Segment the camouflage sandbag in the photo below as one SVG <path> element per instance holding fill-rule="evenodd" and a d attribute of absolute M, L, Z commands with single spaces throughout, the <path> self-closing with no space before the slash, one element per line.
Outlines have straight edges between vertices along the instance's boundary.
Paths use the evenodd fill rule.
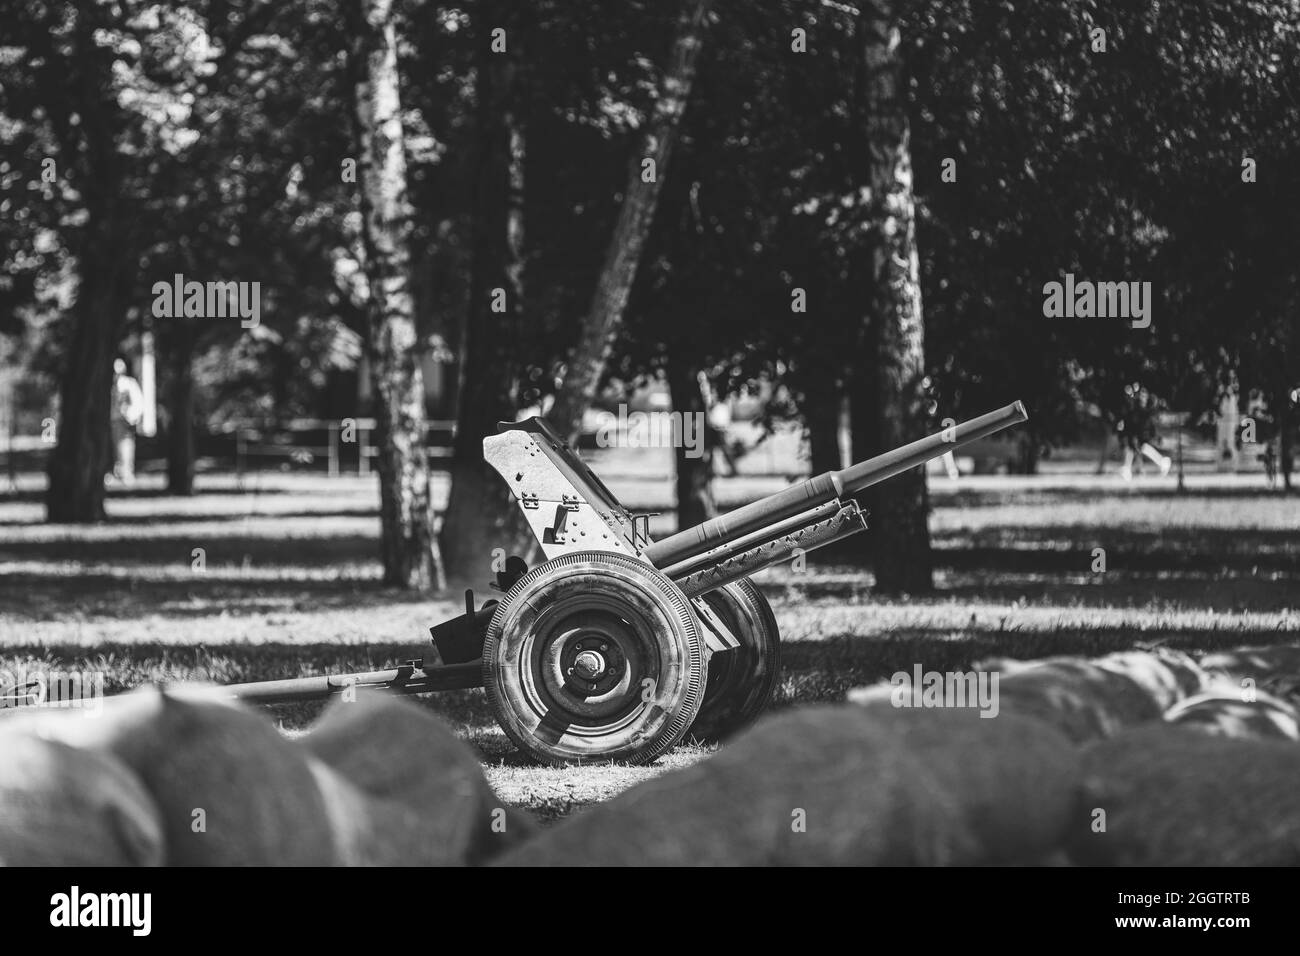
<path fill-rule="evenodd" d="M 1084 749 L 1085 807 L 1070 826 L 1069 854 L 1076 863 L 1094 865 L 1223 866 L 1300 865 L 1300 748 L 1290 741 L 1232 739 L 1162 722 L 1128 731 L 1110 739 Z"/>
<path fill-rule="evenodd" d="M 1124 728 L 1156 720 L 1175 702 L 1202 689 L 1208 678 L 1190 656 L 1164 649 L 1151 652 L 1126 652 L 1095 659 L 1064 657 L 1034 661 L 994 660 L 978 663 L 975 670 L 999 674 L 999 707 L 1003 712 L 1035 717 L 1053 725 L 1077 743 L 1111 736 Z"/>
<path fill-rule="evenodd" d="M 1280 697 L 1300 698 L 1300 644 L 1279 644 L 1259 647 L 1237 649 L 1204 655 L 1200 660 L 1201 666 L 1207 671 L 1230 679 L 1242 687 L 1262 688 Z"/>
<path fill-rule="evenodd" d="M 336 861 L 329 815 L 304 752 L 285 739 L 265 716 L 192 687 L 173 693 L 148 689 L 112 701 L 97 720 L 52 713 L 42 724 L 43 734 L 114 756 L 134 771 L 161 811 L 169 864 L 227 866 L 328 865 Z"/>
<path fill-rule="evenodd" d="M 0 729 L 0 866 L 157 866 L 164 861 L 164 835 L 160 811 L 140 781 L 125 765 L 110 756 L 42 738 L 16 728 Z"/>
<path fill-rule="evenodd" d="M 1165 721 L 1220 736 L 1238 738 L 1300 741 L 1300 711 L 1290 702 L 1261 690 L 1252 690 L 1247 694 L 1233 684 L 1214 684 L 1208 691 L 1182 700 L 1164 713 Z"/>
<path fill-rule="evenodd" d="M 520 812 L 504 808 L 487 783 L 476 753 L 437 718 L 415 704 L 386 697 L 365 696 L 353 702 L 335 701 L 309 733 L 295 742 L 331 768 L 334 773 L 388 809 L 378 813 L 376 826 L 400 832 L 413 865 L 471 864 L 494 854 L 532 831 L 532 821 Z"/>
<path fill-rule="evenodd" d="M 942 865 L 1038 862 L 1052 856 L 1076 807 L 1076 752 L 1059 732 L 1037 721 L 1013 716 L 981 719 L 971 711 L 901 710 L 888 706 L 844 706 L 804 708 L 769 717 L 721 751 L 698 764 L 643 783 L 544 832 L 497 861 L 505 865 Z"/>

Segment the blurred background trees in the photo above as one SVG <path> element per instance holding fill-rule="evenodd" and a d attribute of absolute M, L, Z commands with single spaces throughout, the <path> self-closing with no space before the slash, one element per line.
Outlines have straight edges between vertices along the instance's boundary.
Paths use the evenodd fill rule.
<path fill-rule="evenodd" d="M 517 551 L 524 543 L 504 490 L 483 468 L 478 442 L 499 420 L 551 406 L 572 427 L 589 401 L 616 403 L 649 381 L 667 384 L 674 409 L 693 413 L 734 395 L 763 395 L 765 422 L 795 421 L 807 431 L 813 470 L 840 466 L 843 410 L 851 411 L 854 459 L 1021 397 L 1032 412 L 1010 455 L 1021 470 L 1098 424 L 1136 443 L 1170 410 L 1198 421 L 1230 394 L 1285 460 L 1294 446 L 1300 357 L 1297 327 L 1300 10 L 1294 0 L 1188 0 L 1182 4 L 902 0 L 851 4 L 820 0 L 596 3 L 392 0 L 410 249 L 407 390 L 421 377 L 428 417 L 456 422 L 441 543 L 450 574 L 480 578 L 495 546 Z M 366 241 L 362 137 L 353 108 L 357 74 L 346 0 L 107 0 L 90 3 L 49 0 L 10 11 L 0 49 L 0 352 L 29 432 L 54 417 L 59 440 L 48 457 L 50 521 L 103 518 L 111 361 L 120 352 L 138 364 L 147 333 L 156 343 L 161 451 L 171 492 L 193 493 L 198 456 L 236 424 L 374 417 L 385 405 L 374 316 L 376 263 Z M 868 536 L 886 590 L 926 588 L 924 479 L 919 473 L 873 499 L 879 533 Z M 1152 282 L 1156 302 L 1149 330 L 1117 320 L 1043 318 L 1043 285 L 1070 272 L 1081 279 Z M 695 15 L 702 41 L 644 229 L 619 229 L 641 197 L 629 185 L 679 59 L 682 21 Z M 262 323 L 152 317 L 152 285 L 178 274 L 199 281 L 259 281 Z M 716 440 L 699 459 L 677 454 L 679 511 L 690 522 L 715 510 L 709 478 L 724 466 Z M 899 179 L 900 140 L 912 167 L 907 227 L 883 228 L 894 204 L 880 190 Z M 618 317 L 599 304 L 610 262 L 635 251 L 638 268 L 620 272 Z M 888 57 L 894 99 L 883 103 L 873 49 Z M 888 268 L 900 255 L 918 260 L 902 291 Z M 908 253 L 881 243 L 911 233 Z M 920 300 L 914 322 L 897 305 Z M 428 584 L 420 572 L 392 583 Z"/>

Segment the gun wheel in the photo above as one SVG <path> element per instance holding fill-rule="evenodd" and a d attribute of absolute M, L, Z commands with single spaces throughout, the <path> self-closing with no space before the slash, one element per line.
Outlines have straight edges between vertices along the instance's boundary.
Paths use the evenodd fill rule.
<path fill-rule="evenodd" d="M 666 576 L 639 560 L 619 552 L 571 552 L 543 563 L 525 574 L 506 595 L 489 625 L 483 649 L 483 677 L 488 700 L 503 731 L 524 752 L 540 762 L 560 765 L 594 759 L 648 763 L 678 743 L 694 721 L 704 694 L 704 646 L 695 612 L 681 591 Z"/>
<path fill-rule="evenodd" d="M 713 654 L 709 662 L 705 695 L 696 720 L 689 733 L 692 737 L 707 741 L 721 740 L 733 735 L 751 724 L 769 705 L 780 679 L 781 665 L 779 630 L 769 603 L 749 578 L 743 578 L 702 596 L 742 644 L 738 649 Z"/>

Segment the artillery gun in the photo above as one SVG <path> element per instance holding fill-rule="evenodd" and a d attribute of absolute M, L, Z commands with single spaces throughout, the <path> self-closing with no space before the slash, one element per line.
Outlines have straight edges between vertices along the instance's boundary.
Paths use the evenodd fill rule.
<path fill-rule="evenodd" d="M 414 693 L 483 686 L 500 727 L 521 750 L 542 763 L 565 764 L 589 760 L 652 761 L 686 737 L 723 738 L 754 720 L 770 701 L 780 674 L 780 635 L 771 607 L 749 578 L 756 572 L 866 529 L 865 515 L 850 495 L 1028 418 L 1023 404 L 1015 403 L 839 471 L 820 475 L 656 542 L 648 534 L 649 515 L 631 514 L 572 449 L 539 417 L 506 424 L 483 441 L 485 459 L 506 481 L 546 560 L 531 569 L 517 555 L 508 559 L 495 584 L 504 595 L 476 607 L 473 591 L 466 591 L 466 613 L 430 628 L 441 664 L 412 660 L 396 668 L 365 673 L 230 685 L 222 693 L 266 703 L 315 699 L 356 690 Z"/>

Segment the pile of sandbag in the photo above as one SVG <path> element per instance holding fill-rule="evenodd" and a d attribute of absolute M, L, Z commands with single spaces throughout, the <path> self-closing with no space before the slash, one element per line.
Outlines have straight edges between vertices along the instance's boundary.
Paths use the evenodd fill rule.
<path fill-rule="evenodd" d="M 164 693 L 150 689 L 116 701 L 95 719 L 76 712 L 51 712 L 15 718 L 0 728 L 0 863 L 12 865 L 438 865 L 478 863 L 523 835 L 531 822 L 503 808 L 487 784 L 474 751 L 424 709 L 392 698 L 373 697 L 333 704 L 310 734 L 291 742 L 263 715 L 203 692 Z"/>
<path fill-rule="evenodd" d="M 344 865 L 995 865 L 999 864 L 1214 865 L 1300 865 L 1300 714 L 1286 696 L 1258 689 L 1269 662 L 1300 663 L 1293 649 L 1258 649 L 1194 658 L 1167 650 L 1035 661 L 990 661 L 979 668 L 998 675 L 995 700 L 975 706 L 902 706 L 892 683 L 856 690 L 847 704 L 794 709 L 770 716 L 717 753 L 692 766 L 664 774 L 544 830 L 501 804 L 487 784 L 475 753 L 423 708 L 382 696 L 333 705 L 308 735 L 288 741 L 260 714 L 203 693 L 138 692 L 94 718 L 55 712 L 0 725 L 0 864 Z"/>
<path fill-rule="evenodd" d="M 498 865 L 913 865 L 974 864 L 1247 865 L 1300 863 L 1300 753 L 1295 745 L 1296 709 L 1285 700 L 1259 691 L 1246 695 L 1217 662 L 1212 670 L 1185 654 L 1159 649 L 1094 659 L 1053 658 L 1035 662 L 994 661 L 980 666 L 999 673 L 997 708 L 900 707 L 895 684 L 882 684 L 852 692 L 850 706 L 805 708 L 770 717 L 715 756 L 697 765 L 657 778 L 545 831 L 493 861 Z"/>
<path fill-rule="evenodd" d="M 1068 849 L 1071 860 L 1084 865 L 1234 866 L 1300 865 L 1300 749 L 1290 740 L 1236 739 L 1157 721 L 1091 745 L 1083 751 L 1085 816 L 1070 829 Z"/>
<path fill-rule="evenodd" d="M 1048 861 L 1064 840 L 1076 803 L 1078 756 L 1059 732 L 1041 722 L 1009 716 L 986 721 L 967 711 L 901 711 L 891 707 L 842 705 L 804 708 L 769 717 L 708 760 L 639 785 L 544 832 L 498 859 L 502 865 L 949 865 L 987 863 L 1036 863 Z"/>

